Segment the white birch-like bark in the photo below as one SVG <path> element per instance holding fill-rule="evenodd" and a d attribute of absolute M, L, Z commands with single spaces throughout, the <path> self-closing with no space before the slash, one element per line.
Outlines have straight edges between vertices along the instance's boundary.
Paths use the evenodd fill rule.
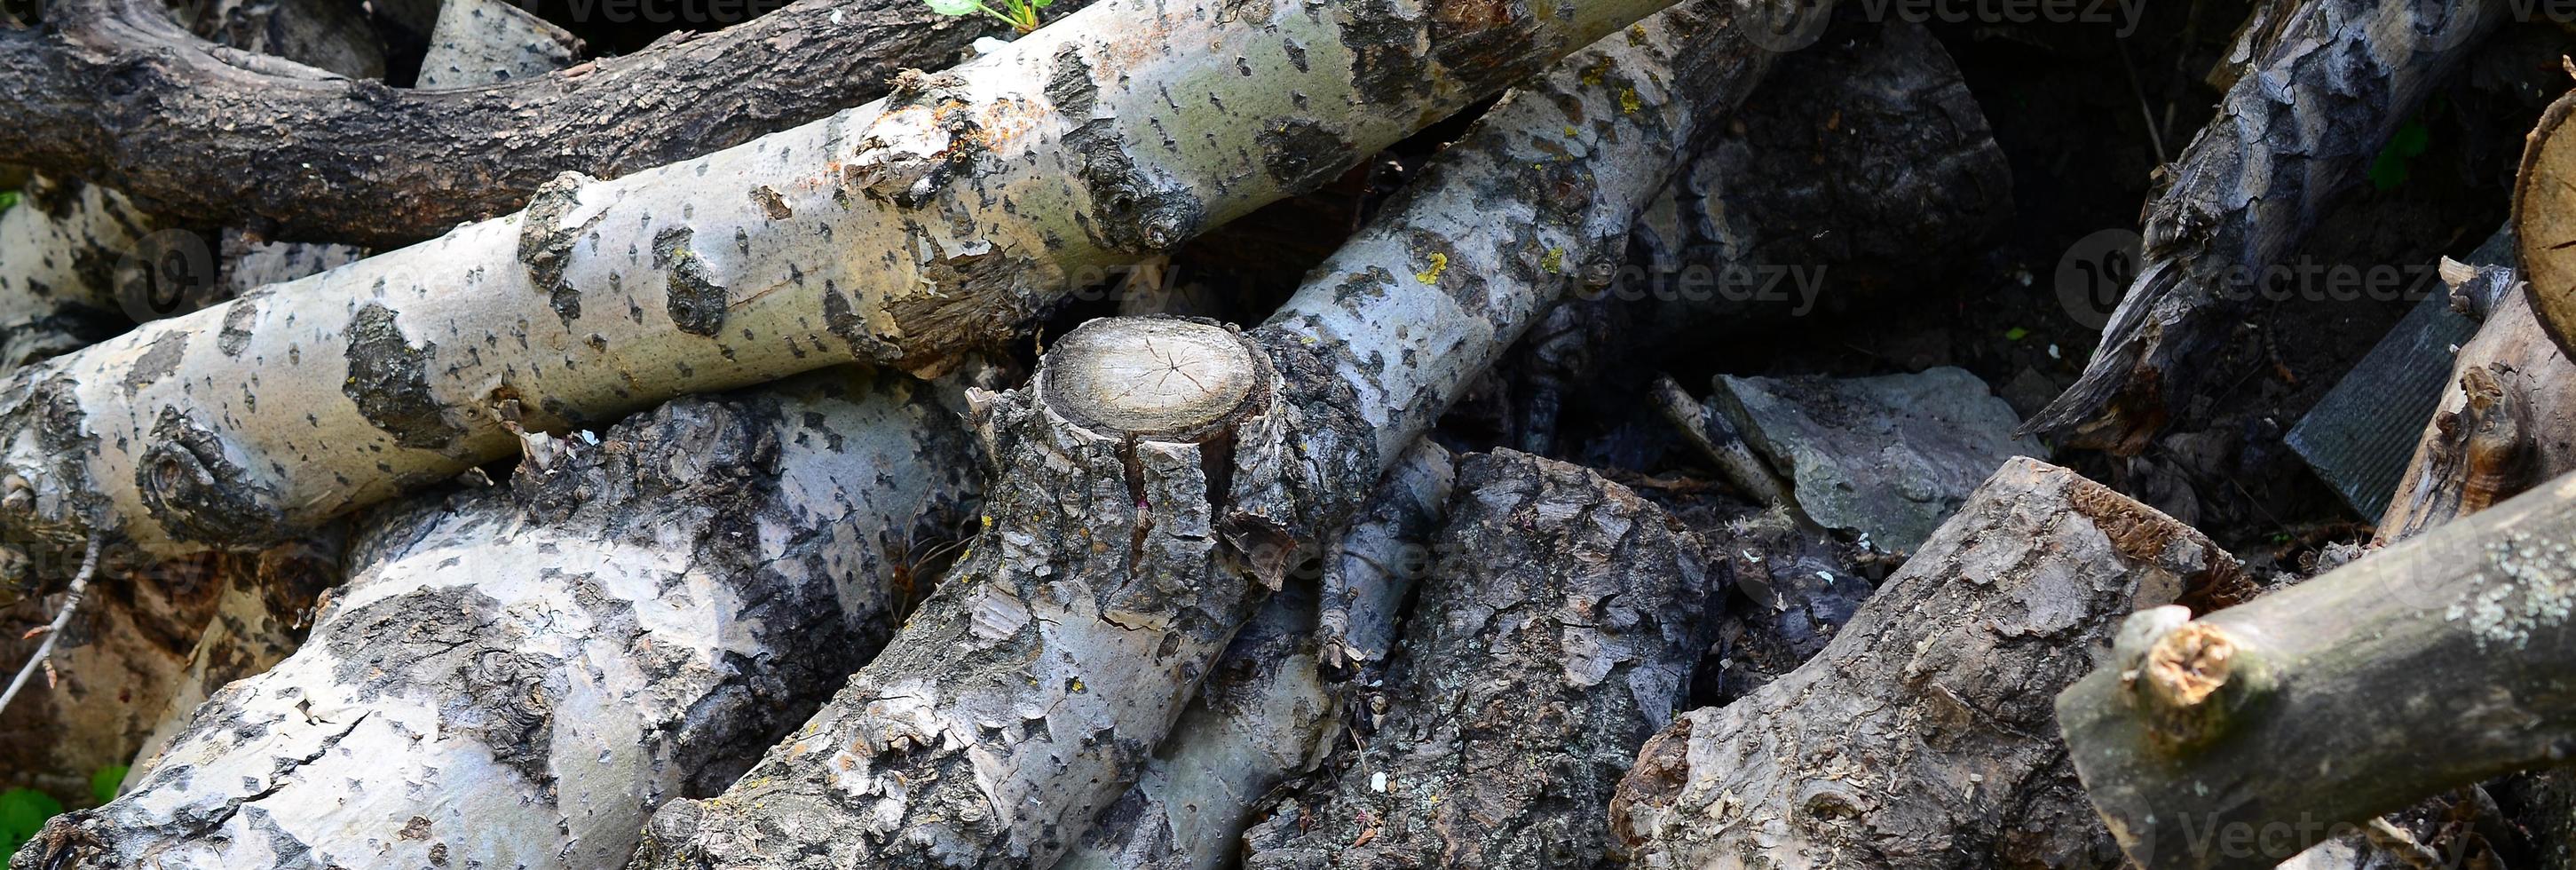
<path fill-rule="evenodd" d="M 693 160 L 602 182 L 567 176 L 537 193 L 528 210 L 187 316 L 162 320 L 0 384 L 0 469 L 16 477 L 0 517 L 14 535 L 62 543 L 110 528 L 162 553 L 271 538 L 507 454 L 511 419 L 547 431 L 610 418 L 686 392 L 726 389 L 855 359 L 933 373 L 967 349 L 1007 338 L 1090 269 L 1173 246 L 1203 229 L 1303 188 L 1661 5 L 1660 0 L 1605 0 L 1569 5 L 1426 0 L 1335 4 L 1123 1 L 1096 4 L 955 71 L 904 77 L 886 100 Z M 1614 96 L 1591 107 L 1586 124 L 1620 119 Z"/>
<path fill-rule="evenodd" d="M 116 297 L 117 268 L 135 258 L 140 241 L 160 227 L 115 191 L 78 181 L 31 176 L 18 205 L 0 213 L 0 372 L 80 348 L 118 333 L 130 321 Z"/>
<path fill-rule="evenodd" d="M 657 814 L 636 867 L 1049 867 L 1126 791 L 1228 639 L 1304 548 L 1347 523 L 1370 485 L 1560 289 L 1561 279 L 1587 263 L 1612 262 L 1621 235 L 1709 114 L 1749 89 L 1767 57 L 1734 28 L 1737 3 L 1706 0 L 1669 12 L 1571 58 L 1530 91 L 1505 100 L 1429 169 L 1426 179 L 1325 266 L 1278 319 L 1239 338 L 1215 325 L 1146 317 L 1092 320 L 1052 347 L 1032 386 L 987 400 L 981 426 L 999 463 L 975 550 L 881 655 L 815 717 L 719 798 L 675 803 Z"/>
<path fill-rule="evenodd" d="M 650 809 L 667 799 L 715 792 L 772 736 L 795 722 L 892 630 L 906 563 L 960 522 L 973 485 L 970 441 L 932 385 L 847 366 L 744 395 L 677 401 L 607 431 L 603 438 L 529 435 L 522 467 L 508 488 L 485 488 L 403 505 L 352 545 L 352 572 L 302 647 L 275 669 L 220 689 L 124 796 L 102 807 L 61 816 L 19 853 L 11 867 L 613 867 L 625 860 Z"/>
<path fill-rule="evenodd" d="M 440 9 L 415 87 L 423 89 L 449 89 L 507 82 L 542 74 L 570 66 L 580 54 L 581 42 L 566 31 L 503 0 L 446 0 Z"/>

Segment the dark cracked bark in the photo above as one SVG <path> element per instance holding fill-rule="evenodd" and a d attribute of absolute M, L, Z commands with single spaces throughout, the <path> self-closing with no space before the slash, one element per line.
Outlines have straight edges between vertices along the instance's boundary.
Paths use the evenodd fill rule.
<path fill-rule="evenodd" d="M 2007 463 L 1889 579 L 1815 659 L 1726 707 L 1692 711 L 1643 747 L 1611 810 L 1611 823 L 1641 870 L 1717 867 L 1840 867 L 1968 870 L 2118 866 L 2118 857 L 2086 805 L 2063 746 L 2055 738 L 2052 699 L 2089 667 L 2129 613 L 2229 579 L 2242 570 L 2234 558 L 2177 521 L 2064 469 L 2017 457 Z"/>
<path fill-rule="evenodd" d="M 845 367 L 737 396 L 676 401 L 593 438 L 529 436 L 526 459 L 508 489 L 484 488 L 406 505 L 367 531 L 352 548 L 353 570 L 304 645 L 277 668 L 220 689 L 116 802 L 57 818 L 15 858 L 12 868 L 433 866 L 555 868 L 615 866 L 626 859 L 650 810 L 666 801 L 720 790 L 771 737 L 793 724 L 892 631 L 910 562 L 961 523 L 972 488 L 971 442 L 932 384 Z"/>
<path fill-rule="evenodd" d="M 2295 276 L 2286 271 L 2299 243 L 2338 195 L 2359 184 L 2388 137 L 2511 12 L 2504 0 L 2301 0 L 2253 67 L 2230 87 L 2217 114 L 2172 166 L 2173 181 L 2148 204 L 2142 231 L 2144 260 L 2103 330 L 2102 340 L 2077 382 L 2025 424 L 2024 431 L 2052 434 L 2065 445 L 2135 453 L 2185 405 L 2210 372 L 2206 363 L 2251 302 Z"/>
<path fill-rule="evenodd" d="M 714 151 L 853 107 L 883 94 L 896 72 L 909 67 L 942 68 L 987 27 L 980 20 L 939 15 L 917 0 L 802 0 L 713 34 L 678 34 L 633 55 L 600 60 L 551 75 L 457 90 L 409 90 L 251 57 L 210 44 L 171 22 L 156 0 L 58 2 L 42 29 L 0 31 L 0 116 L 0 153 L 41 169 L 78 175 L 123 191 L 153 214 L 193 224 L 247 226 L 270 238 L 392 246 L 430 238 L 461 222 L 517 211 L 542 183 L 567 170 L 608 178 Z"/>
<path fill-rule="evenodd" d="M 1382 687 L 1366 689 L 1369 728 L 1338 774 L 1246 834 L 1247 870 L 1599 867 L 1612 848 L 1604 821 L 1612 792 L 1640 745 L 1676 713 L 1692 668 L 1707 646 L 1708 617 L 1721 599 L 1697 537 L 1657 506 L 1583 468 L 1509 451 L 1464 458 L 1451 520 L 1435 539 L 1436 561 Z"/>

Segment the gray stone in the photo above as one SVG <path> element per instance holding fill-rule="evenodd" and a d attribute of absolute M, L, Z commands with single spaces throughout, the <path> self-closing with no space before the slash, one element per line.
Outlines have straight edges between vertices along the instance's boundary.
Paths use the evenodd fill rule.
<path fill-rule="evenodd" d="M 1956 367 L 1937 367 L 1915 374 L 1843 379 L 1816 377 L 1768 378 L 1717 377 L 1713 402 L 1775 469 L 1790 479 L 1797 504 L 1820 525 L 1862 532 L 1880 551 L 1912 551 L 1987 477 L 2012 455 L 2045 456 L 2037 440 L 2012 435 L 2021 422 L 2016 412 L 1974 375 Z"/>

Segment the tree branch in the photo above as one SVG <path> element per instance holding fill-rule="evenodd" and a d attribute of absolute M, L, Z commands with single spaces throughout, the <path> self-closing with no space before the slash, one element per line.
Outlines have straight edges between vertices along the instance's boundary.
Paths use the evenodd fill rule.
<path fill-rule="evenodd" d="M 2224 97 L 2218 113 L 2173 166 L 2173 182 L 2149 203 L 2143 232 L 2144 260 L 2103 330 L 2102 340 L 2077 382 L 2025 424 L 2023 431 L 2059 436 L 2066 445 L 2136 453 L 2209 374 L 2206 364 L 2256 294 L 2273 291 L 2303 236 L 2339 194 L 2358 183 L 2388 137 L 2511 12 L 2502 1 L 2472 0 L 2428 6 L 2404 0 L 2302 0 L 2253 73 L 2238 79 Z"/>
<path fill-rule="evenodd" d="M 937 15 L 917 0 L 802 0 L 715 34 L 680 34 L 638 52 L 535 78 L 457 90 L 408 90 L 269 64 L 260 70 L 171 23 L 155 0 L 105 0 L 69 7 L 41 29 L 0 31 L 0 117 L 0 153 L 40 169 L 77 175 L 124 192 L 153 214 L 184 223 L 245 226 L 270 238 L 396 246 L 437 235 L 458 223 L 516 211 L 540 184 L 565 171 L 613 177 L 707 153 L 831 114 L 880 96 L 895 73 L 907 67 L 941 67 L 985 28 L 972 20 Z"/>
<path fill-rule="evenodd" d="M 2576 657 L 2576 595 L 2567 579 L 2576 569 L 2565 542 L 2576 533 L 2576 476 L 2563 476 L 2492 508 L 2449 522 L 2315 579 L 2187 622 L 2187 614 L 2151 611 L 2132 617 L 2110 663 L 2065 691 L 2056 702 L 2059 722 L 2092 801 L 2134 862 L 2153 869 L 2269 867 L 2312 845 L 2426 796 L 2519 769 L 2560 762 L 2576 739 L 2576 700 L 2566 668 Z"/>

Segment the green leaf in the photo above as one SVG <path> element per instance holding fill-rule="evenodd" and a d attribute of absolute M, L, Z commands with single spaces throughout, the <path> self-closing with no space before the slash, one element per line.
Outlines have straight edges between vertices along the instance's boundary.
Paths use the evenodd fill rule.
<path fill-rule="evenodd" d="M 39 830 L 47 819 L 62 812 L 63 806 L 52 797 L 42 792 L 26 788 L 14 788 L 0 793 L 0 853 L 13 853 Z"/>
<path fill-rule="evenodd" d="M 943 15 L 958 16 L 971 15 L 978 11 L 979 3 L 975 0 L 924 0 L 933 11 Z"/>
<path fill-rule="evenodd" d="M 0 213 L 4 213 L 19 203 L 20 195 L 18 191 L 0 191 Z"/>
<path fill-rule="evenodd" d="M 2007 330 L 2004 334 L 2004 338 L 2009 341 L 2019 341 L 2028 336 L 2030 331 L 2025 328 L 2018 327 L 2014 327 Z"/>
<path fill-rule="evenodd" d="M 94 773 L 90 780 L 92 795 L 97 803 L 104 804 L 114 799 L 118 792 L 118 788 L 129 772 L 129 767 L 125 765 L 110 765 Z"/>
<path fill-rule="evenodd" d="M 2411 176 L 2407 161 L 2424 153 L 2429 148 L 2430 130 L 2420 121 L 2410 121 L 2398 129 L 2377 156 L 2366 174 L 2376 189 L 2386 190 L 2402 184 Z"/>

